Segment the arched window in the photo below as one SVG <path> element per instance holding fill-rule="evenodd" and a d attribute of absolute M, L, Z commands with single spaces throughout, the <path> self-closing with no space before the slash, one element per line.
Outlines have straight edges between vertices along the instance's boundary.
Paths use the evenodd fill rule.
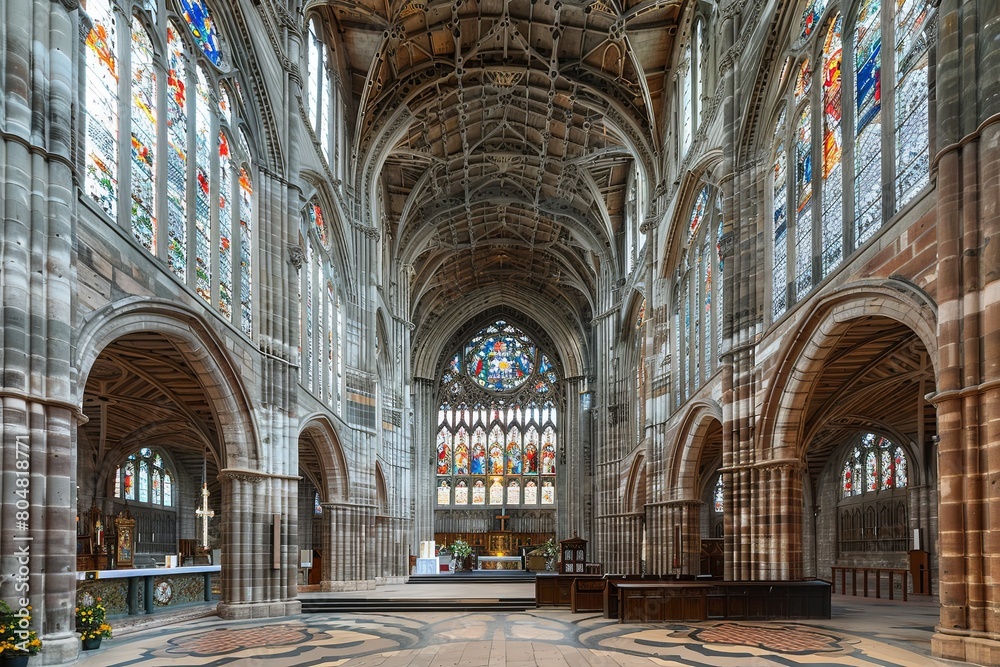
<path fill-rule="evenodd" d="M 307 115 L 323 157 L 331 169 L 335 178 L 343 181 L 346 174 L 347 149 L 345 136 L 346 130 L 343 99 L 337 84 L 335 61 L 336 54 L 320 20 L 316 16 L 309 19 L 308 41 L 306 51 L 306 95 Z"/>
<path fill-rule="evenodd" d="M 856 6 L 843 0 L 828 7 L 826 0 L 811 0 L 802 13 L 802 27 L 793 49 L 807 52 L 780 107 L 788 108 L 793 121 L 776 128 L 772 189 L 774 222 L 773 245 L 772 316 L 777 318 L 869 239 L 929 182 L 929 40 L 925 32 L 932 7 L 927 0 L 885 5 L 878 0 L 863 0 Z M 894 73 L 891 94 L 883 95 L 882 71 Z M 820 70 L 819 84 L 812 87 L 811 62 Z M 790 272 L 791 289 L 787 289 L 786 271 Z M 895 48 L 882 49 L 883 40 Z M 786 188 L 786 175 L 794 181 Z"/>
<path fill-rule="evenodd" d="M 300 271 L 300 325 L 301 339 L 300 380 L 303 386 L 331 408 L 339 412 L 341 407 L 343 318 L 341 310 L 341 301 L 335 269 L 329 259 L 330 240 L 329 223 L 317 198 L 313 198 L 306 207 L 306 228 L 303 235 L 304 261 Z"/>
<path fill-rule="evenodd" d="M 906 551 L 908 544 L 908 514 L 905 489 L 908 485 L 908 458 L 905 448 L 883 436 L 869 432 L 860 435 L 849 450 L 840 470 L 839 545 L 841 551 Z"/>
<path fill-rule="evenodd" d="M 776 318 L 786 311 L 787 305 L 787 251 L 787 157 L 784 140 L 779 138 L 784 136 L 785 129 L 784 125 L 785 113 L 782 109 L 776 125 L 776 135 L 779 139 L 775 149 L 771 172 L 772 173 L 772 316 Z"/>
<path fill-rule="evenodd" d="M 557 474 L 559 377 L 551 360 L 520 328 L 499 319 L 477 333 L 450 360 L 442 376 L 437 443 L 437 505 L 458 507 L 498 505 L 531 506 L 554 506 Z"/>
<path fill-rule="evenodd" d="M 91 28 L 86 38 L 86 192 L 113 221 L 128 227 L 139 245 L 165 263 L 172 273 L 247 335 L 252 334 L 253 262 L 253 171 L 249 144 L 239 125 L 238 109 L 246 108 L 239 94 L 235 105 L 222 81 L 227 80 L 239 91 L 237 74 L 225 60 L 223 44 L 204 0 L 180 0 L 181 13 L 163 18 L 148 9 L 125 15 L 105 0 L 93 0 L 87 4 Z M 165 44 L 165 52 L 158 55 L 153 43 Z M 239 274 L 233 271 L 234 256 L 240 258 Z M 126 184 L 127 197 L 120 196 L 119 183 Z"/>
<path fill-rule="evenodd" d="M 717 479 L 713 493 L 713 511 L 717 514 L 722 514 L 724 511 L 724 483 L 723 476 L 720 474 Z"/>
<path fill-rule="evenodd" d="M 720 257 L 721 199 L 713 187 L 705 184 L 695 197 L 687 227 L 687 232 L 677 271 L 678 288 L 675 292 L 674 307 L 676 357 L 675 372 L 677 376 L 677 404 L 683 403 L 712 373 L 717 364 L 720 320 L 717 315 L 718 307 L 712 300 L 720 293 L 721 271 L 712 271 Z"/>
<path fill-rule="evenodd" d="M 152 448 L 144 447 L 137 452 L 130 454 L 121 465 L 115 468 L 113 496 L 129 502 L 168 508 L 175 508 L 176 498 L 175 476 L 166 468 L 163 456 Z"/>

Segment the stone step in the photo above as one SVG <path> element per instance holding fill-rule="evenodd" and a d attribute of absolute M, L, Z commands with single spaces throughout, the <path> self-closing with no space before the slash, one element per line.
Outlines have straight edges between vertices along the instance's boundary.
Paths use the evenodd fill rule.
<path fill-rule="evenodd" d="M 518 612 L 536 608 L 535 598 L 517 598 L 499 599 L 495 598 L 445 599 L 386 599 L 338 598 L 312 598 L 302 601 L 302 613 L 326 613 L 330 614 L 345 613 L 406 612 L 452 612 L 456 611 L 477 612 Z"/>

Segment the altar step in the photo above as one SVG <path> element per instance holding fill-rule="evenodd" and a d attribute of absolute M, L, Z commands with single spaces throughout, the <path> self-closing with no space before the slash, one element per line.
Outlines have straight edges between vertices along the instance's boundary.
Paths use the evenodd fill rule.
<path fill-rule="evenodd" d="M 453 583 L 494 584 L 504 584 L 521 583 L 534 584 L 536 577 L 535 573 L 521 570 L 476 570 L 472 571 L 465 571 L 448 574 L 438 574 L 410 575 L 407 584 L 443 584 Z"/>
<path fill-rule="evenodd" d="M 311 598 L 302 600 L 302 613 L 342 614 L 346 613 L 423 612 L 449 612 L 454 611 L 477 612 L 520 612 L 536 608 L 535 598 L 476 598 L 466 599 L 458 598 L 436 599 L 360 599 L 338 598 Z"/>

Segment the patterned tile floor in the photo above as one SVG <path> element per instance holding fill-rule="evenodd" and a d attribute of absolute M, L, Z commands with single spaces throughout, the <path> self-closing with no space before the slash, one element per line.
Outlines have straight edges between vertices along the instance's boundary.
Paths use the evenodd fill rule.
<path fill-rule="evenodd" d="M 531 610 L 523 613 L 438 613 L 322 614 L 228 623 L 213 616 L 132 632 L 104 642 L 99 650 L 83 654 L 78 667 L 170 666 L 365 667 L 572 667 L 598 666 L 621 667 L 666 665 L 727 667 L 852 665 L 861 667 L 956 665 L 929 657 L 929 642 L 937 616 L 936 604 L 923 602 L 894 603 L 834 596 L 834 619 L 817 621 L 751 622 L 718 622 L 652 625 L 644 624 L 619 624 L 594 614 L 574 614 L 562 609 Z"/>

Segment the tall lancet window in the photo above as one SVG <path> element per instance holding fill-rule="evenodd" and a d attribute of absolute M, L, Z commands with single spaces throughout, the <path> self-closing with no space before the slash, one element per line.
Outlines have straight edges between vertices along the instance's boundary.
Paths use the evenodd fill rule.
<path fill-rule="evenodd" d="M 717 314 L 718 304 L 714 302 L 721 289 L 720 234 L 722 217 L 721 200 L 715 187 L 706 184 L 701 187 L 693 201 L 675 275 L 677 284 L 674 297 L 676 362 L 675 366 L 677 405 L 683 403 L 712 375 L 718 364 L 719 329 L 721 321 Z"/>
<path fill-rule="evenodd" d="M 436 443 L 437 455 L 436 472 L 437 478 L 436 505 L 459 508 L 482 506 L 546 507 L 556 505 L 557 462 L 562 446 L 559 435 L 559 376 L 552 358 L 520 328 L 504 320 L 497 320 L 474 335 L 449 359 L 442 376 Z"/>

